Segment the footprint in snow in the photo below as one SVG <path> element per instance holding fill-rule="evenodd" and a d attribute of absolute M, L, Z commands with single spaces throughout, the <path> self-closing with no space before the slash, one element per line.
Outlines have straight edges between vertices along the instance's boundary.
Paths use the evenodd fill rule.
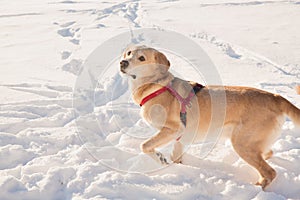
<path fill-rule="evenodd" d="M 69 51 L 65 51 L 61 52 L 61 59 L 64 60 L 68 59 L 71 55 L 72 53 Z"/>
<path fill-rule="evenodd" d="M 72 22 L 67 22 L 63 24 L 60 25 L 60 24 L 56 22 L 53 24 L 58 25 L 62 28 L 57 31 L 57 32 L 59 35 L 65 38 L 72 38 L 69 41 L 74 44 L 77 45 L 81 44 L 80 43 L 80 39 L 77 39 L 81 36 L 78 34 L 77 34 L 80 30 L 82 28 L 72 28 L 71 26 L 77 22 L 74 21 L 70 21 Z"/>
<path fill-rule="evenodd" d="M 66 63 L 66 64 L 62 66 L 62 70 L 72 73 L 72 74 L 77 75 L 79 72 L 81 68 L 83 61 L 79 59 L 73 59 L 68 63 Z"/>
<path fill-rule="evenodd" d="M 57 33 L 63 37 L 74 37 L 75 33 L 79 30 L 78 29 L 74 30 L 73 28 L 64 28 L 57 31 Z"/>
<path fill-rule="evenodd" d="M 79 39 L 73 39 L 69 40 L 69 41 L 76 45 L 79 45 L 80 41 Z"/>

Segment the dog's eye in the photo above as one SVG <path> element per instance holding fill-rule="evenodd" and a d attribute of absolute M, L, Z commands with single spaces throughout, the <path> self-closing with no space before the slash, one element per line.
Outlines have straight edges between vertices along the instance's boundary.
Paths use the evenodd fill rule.
<path fill-rule="evenodd" d="M 144 56 L 140 56 L 138 59 L 141 61 L 145 61 L 145 57 Z"/>
<path fill-rule="evenodd" d="M 130 56 L 131 55 L 131 51 L 128 51 L 127 54 L 127 56 Z"/>

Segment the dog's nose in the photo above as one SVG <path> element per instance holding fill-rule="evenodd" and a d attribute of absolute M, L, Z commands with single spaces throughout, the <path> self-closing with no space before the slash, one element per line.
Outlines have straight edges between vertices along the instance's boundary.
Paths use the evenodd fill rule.
<path fill-rule="evenodd" d="M 129 63 L 127 60 L 122 60 L 120 63 L 121 70 L 122 69 L 126 69 L 128 67 Z"/>

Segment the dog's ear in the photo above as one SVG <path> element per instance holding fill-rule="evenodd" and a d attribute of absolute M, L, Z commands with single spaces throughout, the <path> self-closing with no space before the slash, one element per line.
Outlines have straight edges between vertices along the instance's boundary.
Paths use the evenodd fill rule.
<path fill-rule="evenodd" d="M 157 51 L 156 53 L 155 51 L 155 59 L 157 63 L 163 65 L 167 67 L 167 71 L 168 70 L 170 66 L 170 62 L 169 61 L 163 53 Z"/>

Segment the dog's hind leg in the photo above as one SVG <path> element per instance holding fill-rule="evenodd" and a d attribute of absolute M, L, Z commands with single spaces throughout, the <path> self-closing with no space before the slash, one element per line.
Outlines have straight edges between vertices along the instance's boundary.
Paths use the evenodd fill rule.
<path fill-rule="evenodd" d="M 263 154 L 264 161 L 265 160 L 267 160 L 273 156 L 273 152 L 274 151 L 270 150 L 268 152 Z"/>
<path fill-rule="evenodd" d="M 265 187 L 269 185 L 276 176 L 276 171 L 267 163 L 263 157 L 263 153 L 260 149 L 260 144 L 258 143 L 253 142 L 245 140 L 246 139 L 242 136 L 249 134 L 246 132 L 242 132 L 242 130 L 240 130 L 238 134 L 233 135 L 231 139 L 233 147 L 240 157 L 245 161 L 252 166 L 259 172 L 260 176 L 260 178 L 256 184 L 261 186 L 264 191 Z M 255 137 L 255 134 L 252 136 Z"/>
<path fill-rule="evenodd" d="M 150 156 L 155 160 L 163 164 L 168 164 L 167 160 L 163 155 L 163 154 L 157 151 L 154 149 L 168 143 L 174 139 L 174 132 L 176 131 L 164 127 L 154 136 L 142 143 L 141 148 L 142 151 Z"/>

